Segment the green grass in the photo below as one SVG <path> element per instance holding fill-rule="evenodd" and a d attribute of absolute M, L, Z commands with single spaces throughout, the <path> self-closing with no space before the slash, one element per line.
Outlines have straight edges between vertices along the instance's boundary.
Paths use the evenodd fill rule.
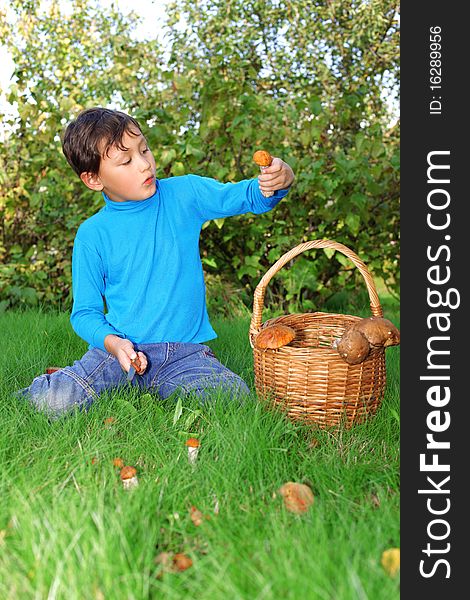
<path fill-rule="evenodd" d="M 349 430 L 326 431 L 290 422 L 280 414 L 265 410 L 254 395 L 243 407 L 220 401 L 201 408 L 192 398 L 184 402 L 180 419 L 174 425 L 175 401 L 157 402 L 147 394 L 124 390 L 103 396 L 87 413 L 77 413 L 53 422 L 12 397 L 12 391 L 26 385 L 49 365 L 65 365 L 80 357 L 87 346 L 69 329 L 68 316 L 33 312 L 0 314 L 0 338 L 3 358 L 0 362 L 0 599 L 196 599 L 260 599 L 379 600 L 399 599 L 399 577 L 389 577 L 379 563 L 383 550 L 399 545 L 399 350 L 393 347 L 386 351 L 388 382 L 385 399 L 373 420 Z M 220 337 L 211 344 L 219 358 L 253 385 L 252 357 L 247 338 L 249 318 L 213 323 Z M 313 507 L 303 517 L 286 512 L 277 489 L 287 481 L 308 482 L 316 496 Z M 184 572 L 157 577 L 158 567 L 153 560 L 161 552 L 184 552 L 192 558 L 193 566 Z M 123 490 L 112 461 L 117 455 L 138 468 L 140 486 L 130 492 Z M 197 409 L 202 412 L 188 428 L 199 436 L 202 446 L 195 469 L 187 462 L 184 425 Z M 197 528 L 189 517 L 192 504 L 209 517 Z M 117 420 L 107 429 L 102 422 L 110 416 Z M 388 310 L 386 316 L 398 324 L 397 315 Z M 214 515 L 215 498 L 221 510 Z"/>

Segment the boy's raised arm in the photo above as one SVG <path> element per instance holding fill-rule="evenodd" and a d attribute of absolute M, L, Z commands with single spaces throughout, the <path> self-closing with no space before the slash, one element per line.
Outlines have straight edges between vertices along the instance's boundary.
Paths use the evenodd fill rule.
<path fill-rule="evenodd" d="M 271 210 L 282 198 L 286 196 L 294 179 L 294 174 L 290 166 L 279 158 L 274 158 L 273 162 L 259 178 L 246 180 L 235 183 L 222 183 L 210 178 L 191 175 L 187 176 L 193 188 L 200 215 L 202 221 L 248 213 L 260 214 Z M 261 192 L 273 192 L 273 195 L 267 198 Z"/>

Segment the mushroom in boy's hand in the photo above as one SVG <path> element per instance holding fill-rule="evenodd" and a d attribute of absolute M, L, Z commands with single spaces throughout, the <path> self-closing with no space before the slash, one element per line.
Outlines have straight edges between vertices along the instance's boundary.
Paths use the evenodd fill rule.
<path fill-rule="evenodd" d="M 189 438 L 185 443 L 188 449 L 188 459 L 191 464 L 194 464 L 196 461 L 200 445 L 200 443 L 198 439 L 194 438 Z"/>
<path fill-rule="evenodd" d="M 254 152 L 253 158 L 254 162 L 259 166 L 261 167 L 270 166 L 272 162 L 273 158 L 268 151 L 261 150 Z"/>
<path fill-rule="evenodd" d="M 364 335 L 360 332 L 354 329 L 348 329 L 340 340 L 336 347 L 339 354 L 348 364 L 358 364 L 364 361 L 370 351 L 370 344 Z"/>
<path fill-rule="evenodd" d="M 131 489 L 138 486 L 137 470 L 134 467 L 130 466 L 125 466 L 120 470 L 120 475 L 123 485 L 124 489 Z"/>
<path fill-rule="evenodd" d="M 135 358 L 130 360 L 132 367 L 134 367 L 135 371 L 138 375 L 142 374 L 144 371 L 142 368 L 141 364 L 140 359 L 137 355 Z"/>
<path fill-rule="evenodd" d="M 352 325 L 352 329 L 361 332 L 372 346 L 382 346 L 386 347 L 400 344 L 400 332 L 390 320 L 379 317 L 368 317 L 370 318 L 365 318 Z"/>
<path fill-rule="evenodd" d="M 295 337 L 295 330 L 285 325 L 275 324 L 262 329 L 255 339 L 254 342 L 255 347 L 261 349 L 277 349 L 290 343 Z"/>
<path fill-rule="evenodd" d="M 260 167 L 261 174 L 264 172 L 264 168 L 270 166 L 273 160 L 273 158 L 268 151 L 260 150 L 254 153 L 253 158 L 254 162 Z M 265 192 L 261 191 L 264 197 L 271 197 L 275 192 Z"/>

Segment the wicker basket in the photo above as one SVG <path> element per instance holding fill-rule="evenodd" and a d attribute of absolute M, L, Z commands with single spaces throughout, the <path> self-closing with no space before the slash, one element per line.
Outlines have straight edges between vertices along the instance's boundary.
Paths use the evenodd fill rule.
<path fill-rule="evenodd" d="M 316 312 L 286 315 L 262 323 L 262 313 L 266 287 L 273 276 L 287 263 L 306 250 L 328 248 L 341 252 L 349 258 L 359 270 L 363 277 L 368 290 L 372 315 L 381 317 L 383 313 L 374 283 L 368 269 L 355 253 L 342 244 L 327 240 L 314 240 L 297 246 L 285 254 L 268 270 L 259 283 L 254 294 L 254 305 L 249 334 L 254 356 L 255 385 L 259 397 L 271 405 L 282 407 L 290 418 L 316 424 L 321 427 L 342 425 L 348 427 L 361 422 L 375 413 L 382 400 L 386 383 L 385 354 L 383 348 L 374 349 L 362 363 L 352 366 L 341 358 L 336 350 L 331 347 L 332 342 L 341 336 L 349 325 L 361 318 L 357 316 Z M 254 339 L 262 328 L 275 323 L 287 325 L 295 330 L 297 336 L 291 343 L 276 350 L 268 349 L 259 349 L 254 346 Z"/>

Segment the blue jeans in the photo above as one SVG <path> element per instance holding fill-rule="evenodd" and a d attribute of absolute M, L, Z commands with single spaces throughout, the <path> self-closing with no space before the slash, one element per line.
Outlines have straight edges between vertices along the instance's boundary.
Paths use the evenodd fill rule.
<path fill-rule="evenodd" d="M 50 374 L 44 374 L 35 378 L 30 386 L 19 391 L 19 396 L 28 398 L 38 408 L 56 417 L 75 407 L 87 409 L 102 392 L 125 385 L 130 385 L 153 392 L 165 399 L 177 390 L 185 394 L 194 394 L 204 400 L 212 390 L 219 388 L 229 392 L 231 397 L 240 397 L 249 393 L 248 387 L 242 379 L 219 362 L 210 348 L 206 345 L 186 343 L 158 343 L 154 344 L 134 344 L 135 351 L 141 351 L 147 356 L 148 366 L 143 376 L 135 375 L 131 382 L 127 382 L 127 375 L 122 369 L 118 361 L 113 355 L 93 347 L 79 360 L 72 365 Z"/>

